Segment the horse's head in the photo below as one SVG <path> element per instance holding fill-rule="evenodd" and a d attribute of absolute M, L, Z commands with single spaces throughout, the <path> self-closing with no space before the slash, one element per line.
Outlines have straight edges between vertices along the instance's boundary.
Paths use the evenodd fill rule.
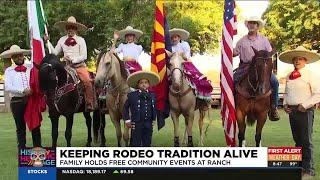
<path fill-rule="evenodd" d="M 103 52 L 99 54 L 98 60 L 98 64 L 97 73 L 95 79 L 95 85 L 99 87 L 103 87 L 104 83 L 109 80 L 117 74 L 116 64 L 120 64 L 119 63 L 116 56 L 113 54 L 109 52 Z"/>
<path fill-rule="evenodd" d="M 168 68 L 170 73 L 170 77 L 172 82 L 172 86 L 174 90 L 178 92 L 181 91 L 183 80 L 183 61 L 184 63 L 183 54 L 181 53 L 173 53 L 169 62 L 168 63 Z"/>
<path fill-rule="evenodd" d="M 251 84 L 253 89 L 255 89 L 255 93 L 262 94 L 264 94 L 268 92 L 270 88 L 270 80 L 272 69 L 272 57 L 275 52 L 273 51 L 269 52 L 264 50 L 257 51 L 256 49 L 252 48 L 255 54 L 252 60 L 251 66 L 249 72 L 249 80 Z"/>
<path fill-rule="evenodd" d="M 45 91 L 49 90 L 53 90 L 57 86 L 58 80 L 57 74 L 58 75 L 63 69 L 64 71 L 64 66 L 60 61 L 57 56 L 52 54 L 48 54 L 43 58 L 42 62 L 39 67 L 39 74 L 40 86 L 41 90 Z"/>

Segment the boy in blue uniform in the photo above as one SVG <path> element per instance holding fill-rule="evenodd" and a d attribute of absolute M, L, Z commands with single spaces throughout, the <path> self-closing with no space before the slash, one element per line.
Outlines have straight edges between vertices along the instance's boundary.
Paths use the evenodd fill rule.
<path fill-rule="evenodd" d="M 153 127 L 153 123 L 156 118 L 156 114 L 155 101 L 156 103 L 155 95 L 148 90 L 149 87 L 158 84 L 160 79 L 158 75 L 152 72 L 143 71 L 139 71 L 130 75 L 127 80 L 129 86 L 138 89 L 128 94 L 128 98 L 125 104 L 123 114 L 123 118 L 127 127 L 131 128 L 131 134 L 130 147 L 150 147 L 152 138 Z"/>

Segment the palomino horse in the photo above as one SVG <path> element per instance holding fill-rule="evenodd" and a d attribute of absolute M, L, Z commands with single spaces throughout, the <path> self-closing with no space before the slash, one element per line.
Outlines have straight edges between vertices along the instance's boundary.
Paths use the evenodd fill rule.
<path fill-rule="evenodd" d="M 116 130 L 117 140 L 119 148 L 121 146 L 122 135 L 127 147 L 129 144 L 129 130 L 124 124 L 124 131 L 123 136 L 121 129 L 120 121 L 122 117 L 122 113 L 129 89 L 126 81 L 127 77 L 126 71 L 123 64 L 120 60 L 117 55 L 108 52 L 100 55 L 98 59 L 99 63 L 95 80 L 95 84 L 100 87 L 104 86 L 105 82 L 110 81 L 111 85 L 107 91 L 106 98 L 106 105 L 109 111 L 109 114 L 112 121 Z"/>
<path fill-rule="evenodd" d="M 58 123 L 60 115 L 66 116 L 66 124 L 65 137 L 67 142 L 67 146 L 70 147 L 71 143 L 73 120 L 73 115 L 78 112 L 82 112 L 86 120 L 87 129 L 88 134 L 86 146 L 91 146 L 92 139 L 91 132 L 91 126 L 92 120 L 90 112 L 85 112 L 85 105 L 83 96 L 81 94 L 81 88 L 79 84 L 79 81 L 75 82 L 76 76 L 75 70 L 65 66 L 58 58 L 58 57 L 52 54 L 49 54 L 44 57 L 42 62 L 39 66 L 35 65 L 39 70 L 39 76 L 40 86 L 41 90 L 45 93 L 47 100 L 47 104 L 49 108 L 49 116 L 51 120 L 52 126 L 52 147 L 57 147 L 58 131 Z M 100 110 L 95 110 L 93 117 L 93 126 L 94 131 L 97 131 L 99 124 Z M 69 74 L 71 70 L 73 73 Z M 69 68 L 69 71 L 65 70 Z M 98 133 L 94 133 L 95 136 Z"/>
<path fill-rule="evenodd" d="M 170 76 L 171 80 L 171 84 L 169 88 L 169 94 L 170 112 L 174 125 L 174 146 L 176 147 L 180 146 L 179 139 L 179 117 L 181 114 L 184 116 L 186 129 L 184 135 L 184 141 L 185 143 L 188 134 L 188 146 L 191 147 L 193 146 L 192 135 L 192 130 L 194 118 L 194 113 L 197 108 L 197 102 L 196 97 L 192 89 L 188 84 L 183 71 L 183 64 L 184 60 L 181 54 L 177 53 L 173 53 L 170 60 L 169 65 Z M 199 114 L 200 112 L 199 121 L 200 140 L 199 145 L 203 147 L 203 120 L 205 115 L 205 111 L 199 108 Z"/>
<path fill-rule="evenodd" d="M 253 49 L 255 54 L 249 67 L 248 74 L 245 75 L 236 86 L 236 95 L 235 100 L 236 110 L 236 114 L 239 132 L 238 137 L 239 142 L 239 146 L 245 146 L 245 137 L 246 121 L 248 125 L 253 125 L 257 119 L 255 141 L 257 147 L 261 146 L 261 136 L 263 127 L 266 121 L 270 105 L 270 97 L 271 91 L 270 80 L 272 68 L 272 58 L 273 52 L 268 52 L 264 50 L 258 51 Z"/>

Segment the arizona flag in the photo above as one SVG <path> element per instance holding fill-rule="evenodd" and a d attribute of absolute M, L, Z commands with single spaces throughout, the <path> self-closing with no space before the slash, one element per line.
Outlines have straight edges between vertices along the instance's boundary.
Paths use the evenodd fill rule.
<path fill-rule="evenodd" d="M 167 60 L 165 49 L 171 51 L 171 47 L 169 33 L 169 29 L 167 24 L 164 10 L 163 1 L 156 1 L 155 15 L 154 28 L 151 47 L 151 70 L 156 73 L 160 76 L 160 83 L 156 86 L 151 89 L 156 95 L 156 99 L 157 119 L 158 129 L 161 129 L 165 124 L 165 120 L 169 115 L 168 91 L 168 80 L 167 76 L 166 65 Z"/>
<path fill-rule="evenodd" d="M 43 10 L 41 0 L 27 0 L 28 16 L 29 30 L 30 40 L 30 44 L 32 51 L 31 60 L 32 64 L 36 64 L 39 65 L 45 55 L 44 45 L 43 38 L 45 31 L 46 25 L 46 21 Z M 43 94 L 40 90 L 38 74 L 38 70 L 33 66 L 30 73 L 30 81 L 29 83 L 33 93 L 29 97 L 26 109 L 24 116 L 26 123 L 30 131 L 37 127 L 41 125 L 42 117 L 41 113 L 45 110 L 46 106 Z"/>

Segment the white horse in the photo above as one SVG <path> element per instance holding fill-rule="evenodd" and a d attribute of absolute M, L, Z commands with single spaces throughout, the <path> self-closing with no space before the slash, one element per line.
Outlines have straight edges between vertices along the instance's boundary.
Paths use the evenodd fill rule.
<path fill-rule="evenodd" d="M 184 63 L 183 54 L 173 53 L 170 60 L 168 69 L 169 68 L 170 76 L 172 83 L 169 88 L 169 94 L 170 112 L 174 125 L 174 146 L 176 147 L 180 146 L 179 139 L 179 117 L 182 113 L 185 119 L 185 125 L 186 127 L 184 135 L 184 142 L 188 142 L 187 146 L 191 147 L 193 146 L 192 133 L 192 129 L 194 118 L 194 114 L 195 110 L 199 109 L 199 115 L 200 113 L 198 124 L 199 122 L 200 140 L 199 145 L 203 147 L 203 140 L 204 142 L 203 133 L 203 120 L 205 116 L 205 110 L 197 107 L 197 101 L 196 96 L 192 89 L 188 84 L 185 76 L 183 70 L 183 61 Z"/>
<path fill-rule="evenodd" d="M 109 114 L 112 121 L 116 130 L 118 144 L 119 148 L 121 145 L 122 135 L 126 146 L 130 145 L 129 144 L 129 130 L 124 124 L 124 133 L 122 134 L 120 123 L 125 102 L 127 99 L 127 95 L 129 91 L 129 87 L 126 81 L 127 77 L 126 72 L 122 63 L 117 55 L 108 52 L 100 55 L 98 67 L 97 72 L 95 79 L 95 85 L 102 87 L 106 81 L 111 81 L 111 88 L 107 89 L 106 100 L 106 105 L 109 111 Z"/>

